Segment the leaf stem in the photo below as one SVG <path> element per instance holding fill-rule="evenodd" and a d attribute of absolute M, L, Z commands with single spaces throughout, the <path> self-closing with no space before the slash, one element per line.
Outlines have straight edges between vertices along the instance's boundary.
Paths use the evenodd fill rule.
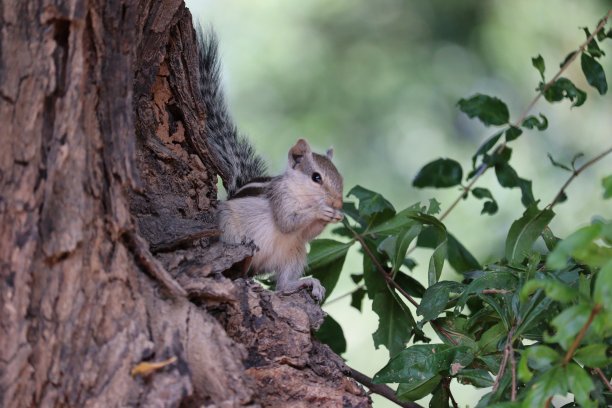
<path fill-rule="evenodd" d="M 349 296 L 350 296 L 359 290 L 364 289 L 366 285 L 361 284 L 356 287 L 350 291 L 339 296 L 325 303 L 325 306 L 327 306 L 343 299 Z"/>
<path fill-rule="evenodd" d="M 612 146 L 606 150 L 593 158 L 574 171 L 572 174 L 564 184 L 551 202 L 546 208 L 551 209 L 560 202 L 564 194 L 565 190 L 574 179 L 587 168 L 594 164 L 601 159 L 612 152 Z"/>
<path fill-rule="evenodd" d="M 599 376 L 610 392 L 612 392 L 612 385 L 603 372 L 600 368 L 596 368 L 592 370 Z"/>
<path fill-rule="evenodd" d="M 560 68 L 553 78 L 544 85 L 538 94 L 534 97 L 520 116 L 511 126 L 519 127 L 547 89 L 554 83 L 569 66 L 584 50 L 597 34 L 600 31 L 604 28 L 608 20 L 612 14 L 612 9 L 610 9 L 604 18 L 603 17 L 594 31 L 578 48 L 573 54 Z M 440 221 L 444 220 L 463 198 L 472 188 L 476 182 L 490 167 L 490 165 L 485 163 L 481 163 L 471 181 L 464 189 L 459 197 L 457 197 L 444 213 L 439 218 Z M 506 147 L 507 143 L 505 140 L 496 148 L 495 153 L 499 153 Z"/>

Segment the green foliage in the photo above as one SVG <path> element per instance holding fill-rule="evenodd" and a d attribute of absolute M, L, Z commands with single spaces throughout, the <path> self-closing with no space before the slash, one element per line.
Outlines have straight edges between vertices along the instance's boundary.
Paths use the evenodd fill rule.
<path fill-rule="evenodd" d="M 397 397 L 410 402 L 431 394 L 433 406 L 450 406 L 449 382 L 456 381 L 478 388 L 492 388 L 476 406 L 513 407 L 543 407 L 553 396 L 571 393 L 576 405 L 588 407 L 612 403 L 612 396 L 595 369 L 610 377 L 612 370 L 611 348 L 612 336 L 612 221 L 598 218 L 563 239 L 556 238 L 549 226 L 556 215 L 553 208 L 561 199 L 540 208 L 533 194 L 531 181 L 520 177 L 511 163 L 512 150 L 507 144 L 528 139 L 530 131 L 548 129 L 548 119 L 542 115 L 522 118 L 511 124 L 507 105 L 496 97 L 478 94 L 458 102 L 459 110 L 489 126 L 502 126 L 480 146 L 472 157 L 472 169 L 466 178 L 473 183 L 462 187 L 463 170 L 459 162 L 452 159 L 437 159 L 425 165 L 414 179 L 413 185 L 420 188 L 461 187 L 460 198 L 439 218 L 440 203 L 433 198 L 428 205 L 417 203 L 399 211 L 381 194 L 357 185 L 347 195 L 357 201 L 344 203 L 345 219 L 342 226 L 333 231 L 345 241 L 319 240 L 312 243 L 309 260 L 312 273 L 332 292 L 348 249 L 357 243 L 361 250 L 363 272 L 351 276 L 357 287 L 352 294 L 351 305 L 360 310 L 365 296 L 372 300 L 372 310 L 378 315 L 379 325 L 373 336 L 375 347 L 384 346 L 389 352 L 389 361 L 373 376 L 376 383 L 398 383 Z M 487 169 L 494 169 L 497 182 L 502 187 L 520 189 L 524 213 L 509 226 L 503 258 L 481 264 L 442 221 L 461 199 L 483 200 L 481 214 L 495 215 L 500 205 L 488 188 L 473 185 Z M 608 38 L 609 31 L 600 30 L 584 48 L 569 54 L 561 65 L 565 67 L 580 54 L 582 68 L 588 83 L 602 95 L 608 90 L 605 75 L 597 59 L 606 55 L 597 42 Z M 553 82 L 545 83 L 545 61 L 539 55 L 531 61 L 542 77 L 537 89 L 549 103 L 569 99 L 575 108 L 585 103 L 587 95 L 566 78 L 555 75 Z M 327 319 L 318 337 L 338 351 L 347 347 L 341 329 L 333 320 Z M 416 247 L 430 255 L 428 269 L 417 267 L 409 255 Z M 567 165 L 547 155 L 552 165 L 578 176 L 583 168 L 576 169 L 577 154 Z M 612 175 L 602 180 L 605 198 L 612 196 Z M 432 341 L 422 331 L 428 324 L 438 337 Z M 442 275 L 448 265 L 459 275 Z M 416 272 L 428 283 L 425 288 L 415 277 Z M 546 248 L 536 244 L 541 236 Z M 563 188 L 557 196 L 564 197 Z"/>

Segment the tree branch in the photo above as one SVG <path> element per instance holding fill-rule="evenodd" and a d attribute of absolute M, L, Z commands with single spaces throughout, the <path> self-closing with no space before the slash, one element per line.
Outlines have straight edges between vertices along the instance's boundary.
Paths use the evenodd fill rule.
<path fill-rule="evenodd" d="M 512 125 L 516 127 L 519 127 L 525 119 L 529 113 L 549 87 L 550 87 L 584 50 L 590 42 L 605 26 L 612 13 L 612 9 L 610 9 L 604 18 L 603 17 L 596 28 L 586 41 L 582 43 L 569 59 L 567 60 L 551 80 L 546 83 L 542 89 L 532 100 L 520 116 Z M 448 208 L 439 218 L 440 221 L 444 220 L 463 198 L 472 188 L 476 182 L 490 167 L 490 165 L 486 163 L 482 163 L 478 168 L 471 182 L 466 186 L 462 192 Z M 496 148 L 495 153 L 499 153 L 506 147 L 507 143 L 505 140 Z"/>
<path fill-rule="evenodd" d="M 573 172 L 572 174 L 564 184 L 554 198 L 550 204 L 548 204 L 547 208 L 551 209 L 560 202 L 564 194 L 565 190 L 574 179 L 587 168 L 594 164 L 601 159 L 612 152 L 612 145 L 611 147 L 584 164 Z"/>
<path fill-rule="evenodd" d="M 594 319 L 597 314 L 601 312 L 602 308 L 601 304 L 596 304 L 592 310 L 587 321 L 583 326 L 577 335 L 567 352 L 563 360 L 562 364 L 567 365 L 571 361 L 576 350 L 579 346 L 587 331 Z"/>
<path fill-rule="evenodd" d="M 349 373 L 350 377 L 354 379 L 358 382 L 367 387 L 371 392 L 379 395 L 393 402 L 399 406 L 405 408 L 423 408 L 422 406 L 413 402 L 403 402 L 399 400 L 392 389 L 386 385 L 382 384 L 375 384 L 372 379 L 358 371 L 352 368 L 347 366 Z"/>

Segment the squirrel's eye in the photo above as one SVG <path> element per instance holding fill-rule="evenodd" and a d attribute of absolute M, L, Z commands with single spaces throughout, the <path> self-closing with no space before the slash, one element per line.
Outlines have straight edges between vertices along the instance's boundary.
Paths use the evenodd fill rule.
<path fill-rule="evenodd" d="M 314 172 L 312 175 L 312 180 L 317 183 L 320 184 L 322 184 L 322 179 L 321 175 L 317 172 Z"/>

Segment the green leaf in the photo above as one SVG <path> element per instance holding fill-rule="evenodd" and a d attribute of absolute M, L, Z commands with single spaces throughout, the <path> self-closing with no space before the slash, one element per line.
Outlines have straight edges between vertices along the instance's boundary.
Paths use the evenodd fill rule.
<path fill-rule="evenodd" d="M 436 319 L 441 312 L 445 310 L 449 299 L 450 293 L 461 293 L 464 287 L 464 285 L 458 282 L 448 281 L 442 281 L 436 283 L 428 288 L 425 292 L 421 301 L 416 311 L 418 315 L 423 315 L 423 322 L 424 322 Z"/>
<path fill-rule="evenodd" d="M 612 358 L 608 357 L 607 354 L 608 345 L 604 344 L 591 344 L 578 349 L 574 355 L 574 359 L 578 361 L 582 365 L 593 368 L 603 368 L 612 363 Z"/>
<path fill-rule="evenodd" d="M 439 338 L 446 344 L 452 346 L 466 346 L 475 351 L 478 351 L 478 345 L 472 334 L 470 334 L 467 327 L 468 321 L 465 317 L 461 316 L 455 317 L 446 317 L 435 319 L 436 324 L 432 326 Z"/>
<path fill-rule="evenodd" d="M 533 345 L 535 346 L 528 347 L 522 354 L 519 364 L 519 378 L 526 382 L 531 380 L 533 375 L 529 368 L 530 367 L 538 371 L 548 370 L 552 365 L 562 360 L 562 357 L 558 352 L 547 346 L 541 345 Z"/>
<path fill-rule="evenodd" d="M 519 128 L 512 125 L 505 131 L 505 136 L 507 143 L 516 139 L 521 135 L 523 131 Z"/>
<path fill-rule="evenodd" d="M 459 372 L 457 377 L 460 383 L 465 384 L 470 384 L 478 388 L 482 388 L 489 387 L 493 386 L 494 381 L 491 375 L 487 370 L 481 369 L 464 369 Z"/>
<path fill-rule="evenodd" d="M 608 87 L 606 79 L 605 73 L 602 67 L 594 58 L 584 52 L 581 56 L 581 64 L 582 70 L 586 78 L 588 83 L 593 87 L 598 90 L 599 94 L 602 95 L 606 94 Z"/>
<path fill-rule="evenodd" d="M 455 364 L 455 367 L 467 367 L 473 360 L 474 356 L 468 347 L 460 346 L 455 347 L 444 344 L 416 344 L 404 350 L 390 360 L 388 364 L 376 374 L 373 379 L 374 383 L 407 383 L 414 378 L 423 380 L 432 378 L 441 372 L 450 371 L 451 365 Z"/>
<path fill-rule="evenodd" d="M 548 125 L 548 120 L 544 115 L 540 113 L 539 115 L 542 120 L 538 120 L 538 118 L 534 116 L 530 116 L 526 118 L 523 122 L 521 126 L 530 129 L 536 128 L 541 131 L 547 129 Z"/>
<path fill-rule="evenodd" d="M 594 38 L 589 41 L 587 45 L 587 49 L 588 53 L 592 55 L 593 57 L 598 58 L 606 54 L 600 49 L 600 48 L 597 43 L 597 42 Z M 587 39 L 591 36 L 590 32 L 587 27 L 582 27 L 585 32 Z"/>
<path fill-rule="evenodd" d="M 505 257 L 512 264 L 520 264 L 529 253 L 534 243 L 555 215 L 551 209 L 540 210 L 534 205 L 526 209 L 522 217 L 515 221 L 510 228 L 506 242 Z"/>
<path fill-rule="evenodd" d="M 593 294 L 593 299 L 597 304 L 604 305 L 608 311 L 612 311 L 612 309 L 610 306 L 610 301 L 612 298 L 612 258 L 610 261 L 602 267 L 596 277 L 595 286 Z"/>
<path fill-rule="evenodd" d="M 422 284 L 418 281 L 412 277 L 400 271 L 395 275 L 394 281 L 405 291 L 410 295 L 418 298 L 422 298 L 426 290 Z"/>
<path fill-rule="evenodd" d="M 491 201 L 485 201 L 481 214 L 486 213 L 492 215 L 496 213 L 498 209 L 497 203 L 488 189 L 479 187 L 475 187 L 472 191 L 473 196 L 479 199 L 485 198 L 489 198 Z"/>
<path fill-rule="evenodd" d="M 565 395 L 568 389 L 567 379 L 565 371 L 562 367 L 554 367 L 547 371 L 540 376 L 537 381 L 530 385 L 523 404 L 524 407 L 543 407 L 548 398 L 555 395 Z"/>
<path fill-rule="evenodd" d="M 569 167 L 563 164 L 556 161 L 555 160 L 549 152 L 547 155 L 553 166 L 560 168 L 567 171 L 572 172 L 573 170 Z"/>
<path fill-rule="evenodd" d="M 581 303 L 565 310 L 552 320 L 551 324 L 556 328 L 556 333 L 552 336 L 545 336 L 546 342 L 558 342 L 564 349 L 568 349 L 570 345 L 574 340 L 577 334 L 586 323 L 591 312 L 589 305 Z"/>
<path fill-rule="evenodd" d="M 502 340 L 507 338 L 507 331 L 503 323 L 499 322 L 488 329 L 483 333 L 478 341 L 479 350 L 478 351 L 478 355 L 484 357 L 484 355 L 492 353 L 498 351 L 498 345 Z"/>
<path fill-rule="evenodd" d="M 351 296 L 351 301 L 350 305 L 360 311 L 362 310 L 362 307 L 363 299 L 366 293 L 366 289 L 360 288 L 353 292 Z"/>
<path fill-rule="evenodd" d="M 416 223 L 409 228 L 395 237 L 388 237 L 391 238 L 395 238 L 395 244 L 393 250 L 393 252 L 390 257 L 392 261 L 392 269 L 391 273 L 395 274 L 403 264 L 404 258 L 405 260 L 407 250 L 412 241 L 420 234 L 422 228 L 421 224 Z"/>
<path fill-rule="evenodd" d="M 415 220 L 420 222 L 425 225 L 430 225 L 436 230 L 436 246 L 430 259 L 428 271 L 428 284 L 430 286 L 437 282 L 441 274 L 444 263 L 444 260 L 447 254 L 447 243 L 448 241 L 446 227 L 437 218 L 424 214 L 413 214 L 409 216 Z"/>
<path fill-rule="evenodd" d="M 568 78 L 560 77 L 545 90 L 541 85 L 539 89 L 544 91 L 543 95 L 548 102 L 557 102 L 566 98 L 573 102 L 572 107 L 579 107 L 585 102 L 587 97 L 586 93 L 578 88 Z"/>
<path fill-rule="evenodd" d="M 604 199 L 608 199 L 612 197 L 612 174 L 608 176 L 607 176 L 603 179 L 602 180 L 602 185 L 604 189 L 604 193 L 603 195 Z"/>
<path fill-rule="evenodd" d="M 446 386 L 438 385 L 438 387 L 433 391 L 429 406 L 432 408 L 450 408 L 450 395 L 449 390 Z"/>
<path fill-rule="evenodd" d="M 346 257 L 347 252 L 354 242 L 343 243 L 329 239 L 319 239 L 311 242 L 310 247 L 310 251 L 308 255 L 308 274 L 319 280 L 326 290 L 326 299 L 332 292 L 336 285 Z"/>
<path fill-rule="evenodd" d="M 460 298 L 458 300 L 456 306 L 456 311 L 460 311 L 465 305 L 469 296 L 475 294 L 481 293 L 484 289 L 504 289 L 512 291 L 516 288 L 518 281 L 518 277 L 509 272 L 487 272 L 470 283 L 464 291 Z"/>
<path fill-rule="evenodd" d="M 544 81 L 545 63 L 543 58 L 540 54 L 536 57 L 532 58 L 532 65 L 537 69 L 540 74 L 542 81 Z"/>
<path fill-rule="evenodd" d="M 348 196 L 355 196 L 359 201 L 358 210 L 360 216 L 369 219 L 375 216 L 378 222 L 391 218 L 395 214 L 395 210 L 390 202 L 387 200 L 380 194 L 357 185 L 349 191 Z"/>
<path fill-rule="evenodd" d="M 590 399 L 590 393 L 595 387 L 592 380 L 585 370 L 574 363 L 570 363 L 565 367 L 569 389 L 574 395 L 576 402 L 580 404 L 583 408 L 595 407 L 598 405 Z"/>
<path fill-rule="evenodd" d="M 448 233 L 447 236 L 448 241 L 447 248 L 447 257 L 450 265 L 459 273 L 463 273 L 481 269 L 482 267 L 476 259 L 452 234 Z"/>
<path fill-rule="evenodd" d="M 532 191 L 532 181 L 520 178 L 514 169 L 507 163 L 500 163 L 495 165 L 496 176 L 500 185 L 506 188 L 513 188 L 518 187 L 521 191 L 521 201 L 526 208 L 535 202 Z"/>
<path fill-rule="evenodd" d="M 589 250 L 594 240 L 598 238 L 601 232 L 602 228 L 601 224 L 594 224 L 582 228 L 576 231 L 556 245 L 555 249 L 547 256 L 547 267 L 551 269 L 561 269 L 565 267 L 569 258 L 573 256 L 576 257 L 582 257 L 586 254 L 588 258 Z"/>
<path fill-rule="evenodd" d="M 569 62 L 576 53 L 578 51 L 573 51 L 569 53 L 568 53 L 564 59 L 560 64 L 559 67 L 562 68 Z"/>
<path fill-rule="evenodd" d="M 547 279 L 536 279 L 526 282 L 521 291 L 521 301 L 525 301 L 530 295 L 538 289 L 543 289 L 548 297 L 556 301 L 564 303 L 572 302 L 578 296 L 578 292 L 573 288 L 558 281 Z"/>
<path fill-rule="evenodd" d="M 431 215 L 435 215 L 439 213 L 440 213 L 441 209 L 440 205 L 441 203 L 437 200 L 435 198 L 431 198 L 430 200 L 429 198 L 429 206 L 426 212 L 426 214 Z"/>
<path fill-rule="evenodd" d="M 395 235 L 408 228 L 415 224 L 415 221 L 408 216 L 411 214 L 416 214 L 417 212 L 413 210 L 409 209 L 405 209 L 398 213 L 394 216 L 387 220 L 368 230 L 367 234 Z"/>
<path fill-rule="evenodd" d="M 478 157 L 484 155 L 496 144 L 499 139 L 505 132 L 501 131 L 487 139 L 479 148 L 472 158 L 472 167 L 475 167 L 475 164 Z M 470 178 L 472 177 L 468 177 L 468 179 Z"/>
<path fill-rule="evenodd" d="M 424 397 L 432 392 L 440 382 L 442 378 L 439 374 L 427 379 L 421 379 L 414 377 L 411 378 L 409 382 L 399 384 L 396 394 L 399 399 L 403 401 L 416 401 Z"/>
<path fill-rule="evenodd" d="M 405 349 L 406 344 L 410 339 L 413 333 L 416 323 L 410 311 L 403 302 L 400 301 L 394 293 L 389 291 L 377 293 L 372 304 L 372 310 L 379 316 L 379 325 L 377 331 L 373 334 L 374 346 L 378 349 L 380 345 L 384 345 L 389 351 L 390 357 L 394 356 Z"/>
<path fill-rule="evenodd" d="M 461 165 L 457 161 L 450 159 L 446 159 L 440 158 L 425 165 L 417 174 L 413 181 L 412 186 L 419 188 L 429 187 L 438 188 L 443 188 L 452 187 L 460 184 L 463 176 Z"/>
<path fill-rule="evenodd" d="M 363 269 L 364 281 L 368 297 L 373 300 L 378 292 L 386 293 L 388 290 L 386 281 L 368 255 L 364 254 L 362 258 L 363 260 Z M 365 244 L 368 246 L 369 250 L 381 265 L 384 264 L 383 255 L 379 254 L 372 244 L 371 240 L 365 240 Z"/>
<path fill-rule="evenodd" d="M 472 118 L 476 117 L 481 120 L 481 122 L 487 126 L 492 125 L 501 125 L 506 124 L 509 120 L 509 112 L 505 103 L 496 97 L 480 94 L 476 94 L 467 99 L 460 99 L 458 103 L 459 109 Z"/>
<path fill-rule="evenodd" d="M 344 353 L 347 345 L 342 328 L 330 315 L 326 315 L 322 325 L 315 334 L 316 338 L 323 343 L 328 345 L 336 354 L 340 355 Z"/>

